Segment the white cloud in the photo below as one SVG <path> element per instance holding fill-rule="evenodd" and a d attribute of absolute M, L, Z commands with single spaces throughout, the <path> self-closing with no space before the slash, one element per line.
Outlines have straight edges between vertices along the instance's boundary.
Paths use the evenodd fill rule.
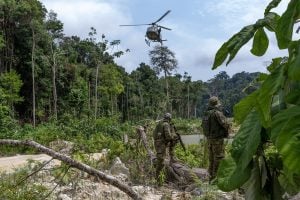
<path fill-rule="evenodd" d="M 131 20 L 130 17 L 123 12 L 121 12 L 121 8 L 113 4 L 107 2 L 91 0 L 73 0 L 71 4 L 69 0 L 44 0 L 43 2 L 47 8 L 55 11 L 58 15 L 58 17 L 64 24 L 65 33 L 68 35 L 77 35 L 82 37 L 86 37 L 91 27 L 95 27 L 99 33 L 103 33 L 112 37 L 118 36 L 122 31 L 126 34 L 126 30 L 121 30 L 117 24 L 127 23 Z"/>
<path fill-rule="evenodd" d="M 252 24 L 256 22 L 256 20 L 264 17 L 264 10 L 270 1 L 268 0 L 212 0 L 204 5 L 206 14 L 216 16 L 218 19 L 218 26 L 227 32 L 235 32 L 239 30 L 246 25 Z M 286 7 L 288 2 L 287 0 L 283 0 L 279 6 L 271 11 L 276 12 L 280 14 L 283 12 Z"/>

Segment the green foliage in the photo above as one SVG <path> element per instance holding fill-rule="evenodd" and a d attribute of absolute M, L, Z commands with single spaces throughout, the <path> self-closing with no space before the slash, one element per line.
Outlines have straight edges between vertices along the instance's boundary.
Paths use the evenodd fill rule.
<path fill-rule="evenodd" d="M 237 104 L 234 107 L 234 119 L 240 124 L 244 121 L 248 114 L 249 113 L 252 111 L 256 104 L 256 99 L 259 93 L 257 92 L 259 91 L 255 91 L 243 99 Z"/>
<path fill-rule="evenodd" d="M 291 51 L 294 51 L 294 56 L 293 54 L 290 63 L 291 61 L 291 63 L 288 70 L 288 76 L 291 80 L 300 81 L 300 71 L 299 67 L 300 63 L 300 41 L 298 41 L 293 44 L 295 44 L 295 48 Z"/>
<path fill-rule="evenodd" d="M 12 72 L 3 73 L 0 75 L 0 79 L 1 97 L 0 96 L 2 105 L 5 101 L 6 105 L 10 106 L 21 101 L 22 101 L 22 97 L 20 97 L 19 93 L 21 88 L 23 84 L 21 80 L 21 79 L 20 75 L 15 72 L 17 71 L 10 71 Z"/>
<path fill-rule="evenodd" d="M 0 177 L 0 199 L 15 200 L 40 200 L 42 197 L 43 199 L 42 195 L 47 193 L 48 192 L 47 188 L 41 185 L 37 184 L 28 184 L 28 182 L 24 181 L 22 181 L 25 177 L 29 175 L 29 171 L 25 168 L 11 174 L 1 174 Z"/>
<path fill-rule="evenodd" d="M 276 8 L 281 1 L 282 0 L 272 0 L 266 8 L 265 11 L 265 15 L 270 12 L 271 9 Z"/>
<path fill-rule="evenodd" d="M 197 119 L 188 119 L 176 118 L 172 120 L 174 123 L 178 132 L 182 135 L 186 135 L 199 134 L 201 133 L 201 120 Z"/>
<path fill-rule="evenodd" d="M 177 145 L 175 149 L 176 156 L 179 160 L 183 162 L 191 168 L 196 167 L 206 168 L 208 165 L 208 158 L 204 156 L 205 150 L 205 143 L 201 142 L 203 143 L 198 144 L 194 144 L 186 146 L 186 151 L 184 151 L 180 145 Z"/>
<path fill-rule="evenodd" d="M 256 112 L 251 112 L 244 121 L 235 137 L 234 142 L 233 140 L 232 145 L 231 154 L 236 163 L 238 163 L 241 170 L 245 169 L 249 164 L 252 160 L 253 154 L 255 154 L 260 143 L 261 139 L 260 133 L 261 131 L 261 125 L 259 119 L 258 113 Z"/>
<path fill-rule="evenodd" d="M 271 136 L 272 140 L 276 146 L 283 159 L 283 163 L 287 170 L 293 173 L 300 175 L 300 168 L 299 170 L 300 162 L 299 154 L 300 152 L 300 143 L 299 139 L 300 135 L 300 119 L 299 121 L 300 113 L 300 106 L 293 106 L 275 115 L 272 123 L 272 127 Z"/>
<path fill-rule="evenodd" d="M 0 104 L 0 138 L 8 138 L 8 137 L 13 129 L 14 123 L 15 123 L 13 119 L 10 117 L 9 112 L 10 111 L 8 107 Z M 1 94 L 1 89 L 0 92 Z"/>
<path fill-rule="evenodd" d="M 245 185 L 246 189 L 245 194 L 245 199 L 261 200 L 265 199 L 264 194 L 262 190 L 262 185 L 260 169 L 258 159 L 255 159 L 253 165 L 254 165 L 252 169 L 250 178 L 248 180 Z"/>
<path fill-rule="evenodd" d="M 172 73 L 170 72 L 177 68 L 177 64 L 178 64 L 174 53 L 166 46 L 165 46 L 158 45 L 154 47 L 154 49 L 149 52 L 150 60 L 151 58 L 151 63 L 154 67 L 154 69 L 157 73 L 158 74 L 163 71 L 165 78 Z"/>
<path fill-rule="evenodd" d="M 102 83 L 100 86 L 100 92 L 104 94 L 105 95 L 118 95 L 124 91 L 124 88 L 121 77 L 121 73 L 120 73 L 115 65 L 109 64 L 111 65 L 105 65 L 100 68 L 100 71 Z"/>
<path fill-rule="evenodd" d="M 292 40 L 293 30 L 295 20 L 299 19 L 300 15 L 300 2 L 297 0 L 291 0 L 286 10 L 282 15 L 278 22 L 278 24 L 275 34 L 276 32 L 276 37 L 278 42 L 278 46 L 281 50 L 282 49 L 288 48 L 289 45 Z"/>
<path fill-rule="evenodd" d="M 273 59 L 271 65 L 267 67 L 269 74 L 262 75 L 259 79 L 262 83 L 260 88 L 248 96 L 235 106 L 235 120 L 242 125 L 232 144 L 231 155 L 222 162 L 218 172 L 219 186 L 222 190 L 229 191 L 244 185 L 246 199 L 281 199 L 284 192 L 286 191 L 292 194 L 300 191 L 299 182 L 300 173 L 299 168 L 300 163 L 299 154 L 299 145 L 300 129 L 299 116 L 300 110 L 298 98 L 299 96 L 299 66 L 300 41 L 292 41 L 293 28 L 296 21 L 299 17 L 300 5 L 299 1 L 291 0 L 286 11 L 280 16 L 269 11 L 278 5 L 280 1 L 274 0 L 268 6 L 265 11 L 265 18 L 257 21 L 255 27 L 260 29 L 265 28 L 276 34 L 279 49 L 283 49 L 288 48 L 289 53 L 289 57 Z M 255 35 L 252 53 L 258 56 L 262 55 L 266 50 L 266 33 L 255 32 L 260 36 Z M 227 49 L 226 45 L 217 52 L 213 69 L 222 64 L 225 59 L 219 57 L 220 52 L 231 53 L 233 56 L 235 52 Z M 239 40 L 235 37 L 241 38 L 250 27 L 248 25 L 224 44 L 232 43 L 232 40 Z M 252 31 L 248 31 L 247 35 L 251 37 L 244 37 L 243 43 L 252 38 Z M 235 45 L 234 49 L 240 48 L 240 43 Z M 246 171 L 247 176 L 243 176 L 238 173 L 245 173 Z"/>
<path fill-rule="evenodd" d="M 217 173 L 218 181 L 218 186 L 221 190 L 226 191 L 231 191 L 242 186 L 249 178 L 251 174 L 251 166 L 249 165 L 248 164 L 247 168 L 242 170 L 236 163 L 232 157 L 228 156 L 223 160 L 221 162 Z"/>
<path fill-rule="evenodd" d="M 267 36 L 263 28 L 259 28 L 255 34 L 254 36 L 252 50 L 251 48 L 251 53 L 257 56 L 261 56 L 264 55 L 267 50 L 269 43 L 268 37 Z"/>
<path fill-rule="evenodd" d="M 280 65 L 272 71 L 272 72 L 264 81 L 259 91 L 258 99 L 257 104 L 258 110 L 260 110 L 261 115 L 264 127 L 266 128 L 270 126 L 269 121 L 270 123 L 271 117 L 271 108 L 273 96 L 277 94 L 284 84 L 285 78 L 285 65 Z"/>
<path fill-rule="evenodd" d="M 5 45 L 3 37 L 2 32 L 0 34 L 0 49 L 2 49 Z"/>

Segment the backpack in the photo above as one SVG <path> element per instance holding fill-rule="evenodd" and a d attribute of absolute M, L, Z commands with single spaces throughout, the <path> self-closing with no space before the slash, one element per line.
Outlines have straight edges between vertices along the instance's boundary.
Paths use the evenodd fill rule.
<path fill-rule="evenodd" d="M 158 121 L 158 123 L 155 128 L 153 132 L 153 137 L 156 141 L 156 139 L 161 139 L 162 135 L 162 124 L 163 122 L 162 121 Z"/>
<path fill-rule="evenodd" d="M 211 114 L 215 111 L 213 110 L 209 110 L 205 112 L 203 117 L 202 118 L 202 122 L 201 127 L 202 125 L 203 132 L 206 137 L 208 137 L 210 133 L 210 120 Z"/>

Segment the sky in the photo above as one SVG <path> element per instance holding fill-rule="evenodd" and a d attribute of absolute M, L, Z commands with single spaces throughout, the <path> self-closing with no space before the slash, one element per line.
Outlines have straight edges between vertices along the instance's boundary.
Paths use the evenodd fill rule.
<path fill-rule="evenodd" d="M 104 33 L 108 40 L 122 40 L 117 50 L 123 50 L 130 49 L 130 51 L 114 61 L 124 67 L 128 73 L 137 68 L 141 62 L 150 64 L 149 52 L 156 45 L 152 42 L 150 48 L 145 42 L 145 35 L 147 26 L 120 27 L 121 24 L 141 24 L 154 22 L 164 14 L 168 9 L 172 11 L 158 23 L 172 29 L 171 31 L 166 30 L 162 30 L 162 38 L 168 40 L 163 44 L 173 51 L 178 62 L 178 69 L 174 73 L 178 73 L 182 74 L 186 71 L 192 78 L 192 80 L 199 80 L 206 81 L 212 78 L 221 71 L 225 71 L 231 76 L 236 73 L 244 71 L 249 72 L 265 72 L 266 66 L 274 57 L 287 55 L 287 51 L 278 50 L 274 35 L 269 34 L 270 42 L 268 51 L 263 57 L 257 57 L 249 53 L 253 42 L 250 42 L 242 48 L 233 61 L 227 66 L 223 65 L 215 70 L 211 70 L 215 54 L 222 44 L 228 40 L 231 36 L 247 25 L 255 23 L 259 18 L 263 18 L 264 9 L 271 0 L 190 0 L 188 1 L 170 0 L 58 0 L 41 0 L 48 11 L 52 10 L 58 14 L 58 19 L 62 21 L 64 25 L 64 33 L 68 36 L 75 35 L 79 36 L 83 39 L 88 37 L 88 33 L 91 27 L 96 28 L 99 38 Z M 286 9 L 289 0 L 282 0 L 282 3 L 274 11 L 280 14 Z"/>

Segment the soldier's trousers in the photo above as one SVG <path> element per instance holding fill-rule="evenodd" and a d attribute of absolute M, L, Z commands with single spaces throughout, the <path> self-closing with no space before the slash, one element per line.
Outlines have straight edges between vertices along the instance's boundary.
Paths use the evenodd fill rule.
<path fill-rule="evenodd" d="M 218 168 L 220 162 L 224 157 L 224 139 L 208 139 L 208 143 L 209 161 L 209 167 L 208 171 L 210 175 L 210 180 L 213 180 L 216 176 Z"/>
<path fill-rule="evenodd" d="M 166 149 L 167 147 L 164 141 L 162 140 L 156 140 L 154 141 L 154 145 L 155 147 L 157 160 L 156 161 L 156 180 L 158 180 L 160 173 L 164 166 L 164 162 L 163 164 L 166 154 Z"/>

